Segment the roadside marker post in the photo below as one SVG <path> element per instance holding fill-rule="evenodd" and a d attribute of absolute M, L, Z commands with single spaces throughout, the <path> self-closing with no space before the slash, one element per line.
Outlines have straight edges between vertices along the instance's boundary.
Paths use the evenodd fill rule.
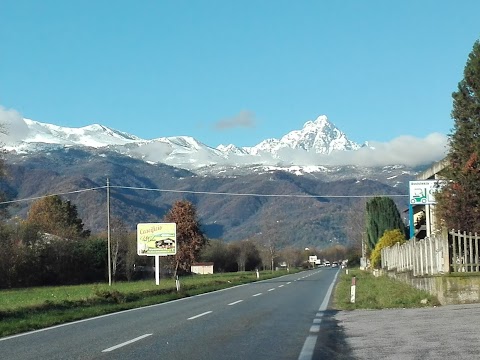
<path fill-rule="evenodd" d="M 176 277 L 175 283 L 176 281 L 176 288 L 177 292 L 180 291 L 180 283 L 178 275 Z"/>
<path fill-rule="evenodd" d="M 351 303 L 355 303 L 356 291 L 356 277 L 354 276 L 352 277 L 351 290 L 351 297 L 350 301 Z"/>

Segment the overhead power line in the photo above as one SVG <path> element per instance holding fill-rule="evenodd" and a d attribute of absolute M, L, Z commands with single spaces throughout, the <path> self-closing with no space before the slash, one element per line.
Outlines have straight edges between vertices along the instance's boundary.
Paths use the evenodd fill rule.
<path fill-rule="evenodd" d="M 106 186 L 101 186 L 99 187 L 90 188 L 66 192 L 56 193 L 33 197 L 20 199 L 13 200 L 0 202 L 0 206 L 5 204 L 23 202 L 30 201 L 53 196 L 65 195 L 84 192 L 89 191 L 97 190 L 106 188 Z"/>
<path fill-rule="evenodd" d="M 203 191 L 183 190 L 161 189 L 147 188 L 139 187 L 135 187 L 117 186 L 111 185 L 110 188 L 118 188 L 134 190 L 142 190 L 162 192 L 181 193 L 195 194 L 214 195 L 237 196 L 245 196 L 268 197 L 282 197 L 305 198 L 363 198 L 374 197 L 378 196 L 401 197 L 407 197 L 410 195 L 406 194 L 380 195 L 379 194 L 371 195 L 318 195 L 296 194 L 270 194 L 248 193 L 215 192 Z"/>
<path fill-rule="evenodd" d="M 137 190 L 161 192 L 174 193 L 196 194 L 203 195 L 232 196 L 243 196 L 266 197 L 291 198 L 362 198 L 381 197 L 385 196 L 388 197 L 408 197 L 408 194 L 392 194 L 352 195 L 319 195 L 297 194 L 271 194 L 249 193 L 216 192 L 206 191 L 185 190 L 163 189 L 154 188 L 136 187 L 113 185 L 109 185 L 110 189 L 114 188 L 118 189 Z M 66 195 L 90 191 L 94 191 L 107 188 L 107 186 L 96 187 L 78 190 L 44 195 L 40 196 L 25 198 L 0 202 L 0 205 L 37 200 L 43 198 L 53 196 Z"/>

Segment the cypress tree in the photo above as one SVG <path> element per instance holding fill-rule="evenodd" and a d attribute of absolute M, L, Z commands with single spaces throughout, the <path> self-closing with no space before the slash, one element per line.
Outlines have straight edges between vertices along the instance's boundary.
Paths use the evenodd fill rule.
<path fill-rule="evenodd" d="M 370 250 L 374 249 L 379 239 L 384 235 L 385 231 L 390 230 L 398 229 L 404 234 L 406 234 L 406 229 L 396 205 L 392 199 L 387 197 L 375 197 L 366 203 L 366 217 L 367 225 L 366 223 L 367 237 L 367 245 Z"/>
<path fill-rule="evenodd" d="M 437 203 L 436 211 L 441 223 L 449 229 L 454 229 L 463 231 L 480 232 L 480 103 L 480 43 L 477 39 L 468 58 L 464 70 L 464 78 L 459 82 L 457 91 L 452 94 L 453 104 L 451 115 L 454 121 L 454 126 L 449 136 L 449 148 L 447 156 L 447 166 L 444 172 L 445 177 L 450 181 L 436 197 Z"/>

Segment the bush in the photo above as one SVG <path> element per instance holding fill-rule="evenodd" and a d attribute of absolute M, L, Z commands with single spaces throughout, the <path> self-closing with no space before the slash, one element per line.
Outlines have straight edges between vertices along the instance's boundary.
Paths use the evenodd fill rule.
<path fill-rule="evenodd" d="M 404 234 L 400 229 L 395 229 L 393 230 L 389 230 L 385 231 L 383 235 L 379 240 L 371 254 L 370 258 L 371 266 L 375 268 L 379 267 L 381 263 L 381 249 L 392 246 L 398 243 L 402 244 L 406 242 Z"/>

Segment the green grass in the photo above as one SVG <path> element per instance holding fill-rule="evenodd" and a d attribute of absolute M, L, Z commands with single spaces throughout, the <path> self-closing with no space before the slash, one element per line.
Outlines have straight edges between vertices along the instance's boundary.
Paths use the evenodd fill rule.
<path fill-rule="evenodd" d="M 41 287 L 5 290 L 0 291 L 0 337 L 68 322 L 133 308 L 161 303 L 173 300 L 256 281 L 256 275 L 253 271 L 221 274 L 188 276 L 180 278 L 181 287 L 179 292 L 176 291 L 175 279 L 161 279 L 160 284 L 155 286 L 155 280 L 116 283 L 111 286 L 107 284 L 92 284 L 69 286 Z M 266 271 L 260 273 L 260 280 L 281 276 L 288 272 L 281 270 L 276 272 Z M 290 270 L 291 274 L 298 270 Z"/>
<path fill-rule="evenodd" d="M 438 300 L 427 292 L 421 291 L 401 282 L 395 280 L 386 276 L 374 277 L 371 273 L 357 269 L 349 269 L 349 275 L 343 270 L 335 289 L 333 304 L 334 308 L 338 310 L 371 309 L 400 308 L 410 308 L 439 306 L 440 304 Z M 351 295 L 352 276 L 356 276 L 356 290 L 355 303 L 350 303 Z M 426 304 L 421 302 L 426 298 Z"/>

